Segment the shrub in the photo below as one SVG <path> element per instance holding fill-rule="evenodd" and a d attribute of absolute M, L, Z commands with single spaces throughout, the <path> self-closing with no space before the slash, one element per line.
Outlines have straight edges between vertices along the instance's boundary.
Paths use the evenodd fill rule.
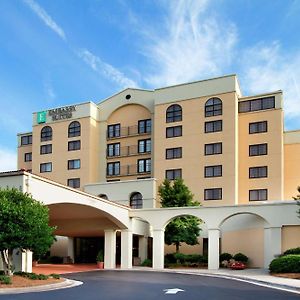
<path fill-rule="evenodd" d="M 38 280 L 46 280 L 50 277 L 48 275 L 40 274 L 38 276 Z"/>
<path fill-rule="evenodd" d="M 4 270 L 0 270 L 0 275 L 5 275 L 5 274 Z"/>
<path fill-rule="evenodd" d="M 150 259 L 146 259 L 142 262 L 141 266 L 153 267 L 152 266 L 152 260 Z"/>
<path fill-rule="evenodd" d="M 242 253 L 238 253 L 234 255 L 233 258 L 235 261 L 244 262 L 242 263 L 247 263 L 248 261 L 248 257 Z"/>
<path fill-rule="evenodd" d="M 233 258 L 231 254 L 229 253 L 225 253 L 227 252 L 220 254 L 219 259 L 220 262 L 225 261 L 225 260 L 228 261 Z"/>
<path fill-rule="evenodd" d="M 165 255 L 165 259 L 164 260 L 166 264 L 172 264 L 176 263 L 175 253 L 170 253 Z"/>
<path fill-rule="evenodd" d="M 49 258 L 49 262 L 53 264 L 62 264 L 63 262 L 63 257 L 56 256 L 52 256 Z"/>
<path fill-rule="evenodd" d="M 299 256 L 300 252 L 300 247 L 296 247 L 298 248 L 292 248 L 287 250 L 282 254 L 284 255 L 295 254 L 297 255 L 298 254 Z"/>
<path fill-rule="evenodd" d="M 6 284 L 7 285 L 12 283 L 11 280 L 12 279 L 8 276 L 4 275 L 0 275 L 0 283 L 2 284 Z"/>
<path fill-rule="evenodd" d="M 177 263 L 184 264 L 186 260 L 185 261 L 186 256 L 184 254 L 180 253 L 175 253 L 174 256 L 176 260 Z"/>
<path fill-rule="evenodd" d="M 269 268 L 270 272 L 273 273 L 300 273 L 300 255 L 295 255 L 289 254 L 291 255 L 287 255 L 276 258 L 270 263 Z"/>
<path fill-rule="evenodd" d="M 58 274 L 53 273 L 53 274 L 48 275 L 55 279 L 60 279 L 60 275 Z"/>

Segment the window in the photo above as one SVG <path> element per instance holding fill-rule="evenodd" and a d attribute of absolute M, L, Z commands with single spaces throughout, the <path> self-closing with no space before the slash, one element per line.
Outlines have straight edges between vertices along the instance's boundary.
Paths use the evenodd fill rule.
<path fill-rule="evenodd" d="M 143 208 L 143 198 L 141 193 L 137 192 L 133 193 L 130 197 L 130 207 L 133 209 L 139 209 Z"/>
<path fill-rule="evenodd" d="M 170 180 L 181 179 L 182 177 L 182 169 L 169 169 L 171 170 L 166 170 L 166 179 Z"/>
<path fill-rule="evenodd" d="M 22 136 L 21 139 L 21 143 L 22 147 L 24 145 L 28 145 L 32 144 L 32 135 L 25 135 L 27 136 Z"/>
<path fill-rule="evenodd" d="M 115 162 L 111 163 L 107 163 L 107 175 L 109 176 L 120 175 L 120 162 Z"/>
<path fill-rule="evenodd" d="M 250 134 L 258 133 L 267 132 L 267 121 L 263 121 L 259 122 L 254 122 L 249 124 L 249 134 Z"/>
<path fill-rule="evenodd" d="M 40 164 L 40 173 L 49 172 L 53 171 L 52 170 L 52 163 L 50 162 L 46 163 L 44 163 Z"/>
<path fill-rule="evenodd" d="M 81 126 L 79 122 L 78 121 L 74 121 L 72 122 L 71 122 L 68 128 L 68 136 L 69 138 L 72 137 L 80 136 L 81 134 Z"/>
<path fill-rule="evenodd" d="M 52 140 L 52 128 L 50 126 L 46 126 L 42 128 L 41 133 L 41 141 L 47 141 Z"/>
<path fill-rule="evenodd" d="M 81 163 L 80 159 L 75 159 L 73 160 L 68 160 L 68 167 L 69 171 L 71 169 L 80 169 L 81 165 Z"/>
<path fill-rule="evenodd" d="M 205 122 L 205 133 L 209 133 L 214 132 L 222 131 L 222 120 L 219 120 L 215 121 Z"/>
<path fill-rule="evenodd" d="M 41 156 L 43 154 L 47 154 L 52 153 L 52 144 L 47 144 L 45 145 L 41 145 L 40 148 L 40 152 Z"/>
<path fill-rule="evenodd" d="M 212 188 L 210 189 L 205 189 L 204 192 L 204 200 L 221 200 L 222 198 L 222 188 Z"/>
<path fill-rule="evenodd" d="M 182 126 L 175 126 L 173 127 L 167 127 L 166 130 L 166 138 L 169 138 L 182 136 Z"/>
<path fill-rule="evenodd" d="M 71 178 L 67 180 L 67 184 L 69 187 L 76 188 L 80 188 L 80 178 Z"/>
<path fill-rule="evenodd" d="M 249 156 L 254 156 L 267 155 L 267 143 L 265 143 L 263 144 L 250 145 L 249 147 Z"/>
<path fill-rule="evenodd" d="M 213 97 L 215 98 L 210 98 L 205 104 L 205 117 L 209 117 L 213 116 L 222 115 L 222 102 L 219 98 Z"/>
<path fill-rule="evenodd" d="M 108 138 L 111 138 L 120 137 L 121 129 L 120 124 L 114 124 L 112 125 L 108 125 L 108 129 L 107 134 Z"/>
<path fill-rule="evenodd" d="M 273 96 L 269 97 L 262 98 L 239 102 L 239 111 L 240 113 L 254 111 L 270 109 L 275 108 L 275 97 Z"/>
<path fill-rule="evenodd" d="M 205 176 L 206 178 L 213 177 L 221 177 L 222 175 L 222 165 L 217 165 L 213 166 L 205 166 Z"/>
<path fill-rule="evenodd" d="M 249 201 L 262 201 L 267 200 L 268 196 L 268 190 L 266 189 L 256 189 L 254 190 L 250 190 L 249 193 Z"/>
<path fill-rule="evenodd" d="M 32 161 L 32 152 L 28 153 L 25 153 L 24 156 L 24 160 L 25 162 L 29 162 Z"/>
<path fill-rule="evenodd" d="M 205 155 L 209 155 L 222 154 L 222 144 L 220 141 L 219 143 L 215 143 L 205 144 Z"/>
<path fill-rule="evenodd" d="M 107 156 L 110 157 L 116 156 L 120 156 L 120 143 L 116 143 L 112 144 L 108 144 L 107 147 Z"/>
<path fill-rule="evenodd" d="M 267 166 L 264 166 L 260 167 L 250 167 L 249 170 L 249 178 L 264 178 L 268 176 L 268 168 Z"/>
<path fill-rule="evenodd" d="M 173 159 L 182 158 L 182 147 L 178 147 L 176 148 L 172 148 L 166 149 L 166 159 Z"/>
<path fill-rule="evenodd" d="M 139 159 L 138 162 L 138 173 L 142 173 L 151 172 L 151 159 Z"/>
<path fill-rule="evenodd" d="M 144 140 L 139 140 L 138 143 L 138 153 L 150 153 L 151 151 L 151 139 L 146 139 Z"/>
<path fill-rule="evenodd" d="M 151 133 L 151 119 L 147 119 L 143 120 L 139 120 L 138 123 L 138 133 L 141 134 L 147 133 Z"/>
<path fill-rule="evenodd" d="M 182 120 L 182 109 L 180 105 L 176 104 L 169 106 L 166 111 L 166 122 L 168 123 L 180 121 Z"/>
<path fill-rule="evenodd" d="M 79 140 L 75 140 L 77 141 L 72 141 L 68 142 L 68 151 L 73 151 L 82 149 L 81 148 L 81 141 Z"/>

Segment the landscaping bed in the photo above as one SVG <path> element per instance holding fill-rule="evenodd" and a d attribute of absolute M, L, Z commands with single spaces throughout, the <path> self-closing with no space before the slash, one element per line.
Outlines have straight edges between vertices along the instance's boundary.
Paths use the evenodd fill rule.
<path fill-rule="evenodd" d="M 30 287 L 44 285 L 57 283 L 62 282 L 66 279 L 61 278 L 59 279 L 50 278 L 45 280 L 34 280 L 17 275 L 13 275 L 11 278 L 11 284 L 0 284 L 0 289 L 5 288 L 11 288 Z"/>
<path fill-rule="evenodd" d="M 300 273 L 271 273 L 272 276 L 281 277 L 292 279 L 296 279 L 300 280 Z"/>
<path fill-rule="evenodd" d="M 30 287 L 51 284 L 58 283 L 64 281 L 64 279 L 60 278 L 60 275 L 56 274 L 47 275 L 41 274 L 22 272 L 17 272 L 12 276 L 11 277 L 4 275 L 4 271 L 0 271 L 0 288 L 11 288 Z"/>

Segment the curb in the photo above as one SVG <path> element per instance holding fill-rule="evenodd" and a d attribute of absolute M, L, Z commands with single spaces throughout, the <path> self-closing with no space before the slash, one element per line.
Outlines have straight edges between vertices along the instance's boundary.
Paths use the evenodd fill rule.
<path fill-rule="evenodd" d="M 0 295 L 9 294 L 17 294 L 26 293 L 39 292 L 50 291 L 54 290 L 70 288 L 78 286 L 83 284 L 83 282 L 69 279 L 65 279 L 63 282 L 50 284 L 38 286 L 30 287 L 10 288 L 8 288 L 0 289 Z"/>

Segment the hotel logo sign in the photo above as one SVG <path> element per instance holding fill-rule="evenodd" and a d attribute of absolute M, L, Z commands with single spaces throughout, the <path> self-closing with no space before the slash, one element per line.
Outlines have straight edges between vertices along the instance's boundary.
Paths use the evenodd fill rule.
<path fill-rule="evenodd" d="M 56 121 L 59 120 L 72 118 L 72 114 L 75 110 L 76 112 L 76 106 L 74 105 L 70 106 L 68 106 L 55 109 L 49 110 L 48 109 L 48 114 L 51 118 L 52 116 L 52 121 Z"/>
<path fill-rule="evenodd" d="M 38 124 L 45 123 L 46 121 L 46 111 L 40 111 L 42 112 L 38 112 L 37 115 L 37 122 Z"/>

